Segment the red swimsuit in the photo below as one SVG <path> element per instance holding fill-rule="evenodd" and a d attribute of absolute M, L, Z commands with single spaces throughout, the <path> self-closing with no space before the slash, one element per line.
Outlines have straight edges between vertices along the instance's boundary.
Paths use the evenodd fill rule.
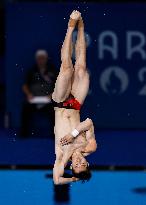
<path fill-rule="evenodd" d="M 79 100 L 77 100 L 71 95 L 68 99 L 63 102 L 58 103 L 54 101 L 52 101 L 54 105 L 54 107 L 63 108 L 69 109 L 80 110 L 81 108 L 81 104 L 77 101 Z"/>
<path fill-rule="evenodd" d="M 70 107 L 70 109 L 80 110 L 81 109 L 81 105 L 74 97 L 72 98 L 67 100 L 63 102 L 63 106 L 66 107 Z"/>

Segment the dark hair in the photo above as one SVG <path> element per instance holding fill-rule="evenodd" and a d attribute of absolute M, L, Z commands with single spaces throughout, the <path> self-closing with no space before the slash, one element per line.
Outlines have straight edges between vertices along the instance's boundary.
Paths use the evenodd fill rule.
<path fill-rule="evenodd" d="M 90 180 L 90 179 L 92 175 L 90 171 L 89 167 L 88 165 L 85 171 L 82 171 L 78 173 L 76 173 L 74 169 L 72 169 L 72 173 L 74 177 L 78 178 L 83 181 L 81 182 L 83 183 Z"/>

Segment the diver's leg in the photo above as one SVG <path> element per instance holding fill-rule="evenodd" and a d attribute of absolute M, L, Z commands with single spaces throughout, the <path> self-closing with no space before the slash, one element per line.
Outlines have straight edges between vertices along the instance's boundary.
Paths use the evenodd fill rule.
<path fill-rule="evenodd" d="M 71 92 L 76 99 L 77 99 L 82 105 L 87 95 L 89 88 L 89 75 L 86 68 L 86 45 L 84 29 L 84 24 L 82 18 L 80 18 L 78 25 L 78 32 L 76 46 L 76 60 L 74 68 L 75 69 L 73 79 L 72 87 L 72 91 Z"/>
<path fill-rule="evenodd" d="M 80 13 L 77 11 L 73 11 L 71 15 L 70 14 L 70 19 L 68 25 L 68 27 L 64 42 L 62 47 L 61 54 L 61 61 L 62 61 L 61 65 L 60 72 L 56 81 L 55 88 L 52 96 L 54 101 L 59 102 L 61 102 L 65 100 L 69 95 L 71 91 L 71 84 L 73 71 L 74 71 L 72 63 L 72 58 L 71 60 L 72 54 L 72 34 L 76 25 L 77 22 L 80 17 Z"/>

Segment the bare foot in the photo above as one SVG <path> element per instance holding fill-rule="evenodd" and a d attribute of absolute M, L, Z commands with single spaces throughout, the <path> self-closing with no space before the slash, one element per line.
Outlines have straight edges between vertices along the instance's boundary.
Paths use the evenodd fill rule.
<path fill-rule="evenodd" d="M 70 18 L 75 20 L 78 21 L 81 17 L 81 13 L 79 11 L 75 10 L 71 13 Z"/>

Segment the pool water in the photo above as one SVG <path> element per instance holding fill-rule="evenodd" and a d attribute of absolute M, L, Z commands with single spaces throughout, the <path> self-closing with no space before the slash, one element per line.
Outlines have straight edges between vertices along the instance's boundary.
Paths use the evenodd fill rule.
<path fill-rule="evenodd" d="M 92 171 L 92 179 L 88 182 L 83 184 L 80 182 L 73 183 L 69 185 L 59 186 L 54 186 L 52 180 L 52 171 L 40 170 L 34 170 L 30 171 L 22 170 L 2 170 L 0 173 L 0 205 L 8 205 L 12 204 L 17 205 L 56 205 L 60 204 L 65 205 L 76 205 L 80 204 L 89 205 L 93 204 L 104 205 L 146 205 L 146 173 L 141 171 L 133 171 L 129 172 L 125 171 L 124 172 L 118 171 Z"/>

